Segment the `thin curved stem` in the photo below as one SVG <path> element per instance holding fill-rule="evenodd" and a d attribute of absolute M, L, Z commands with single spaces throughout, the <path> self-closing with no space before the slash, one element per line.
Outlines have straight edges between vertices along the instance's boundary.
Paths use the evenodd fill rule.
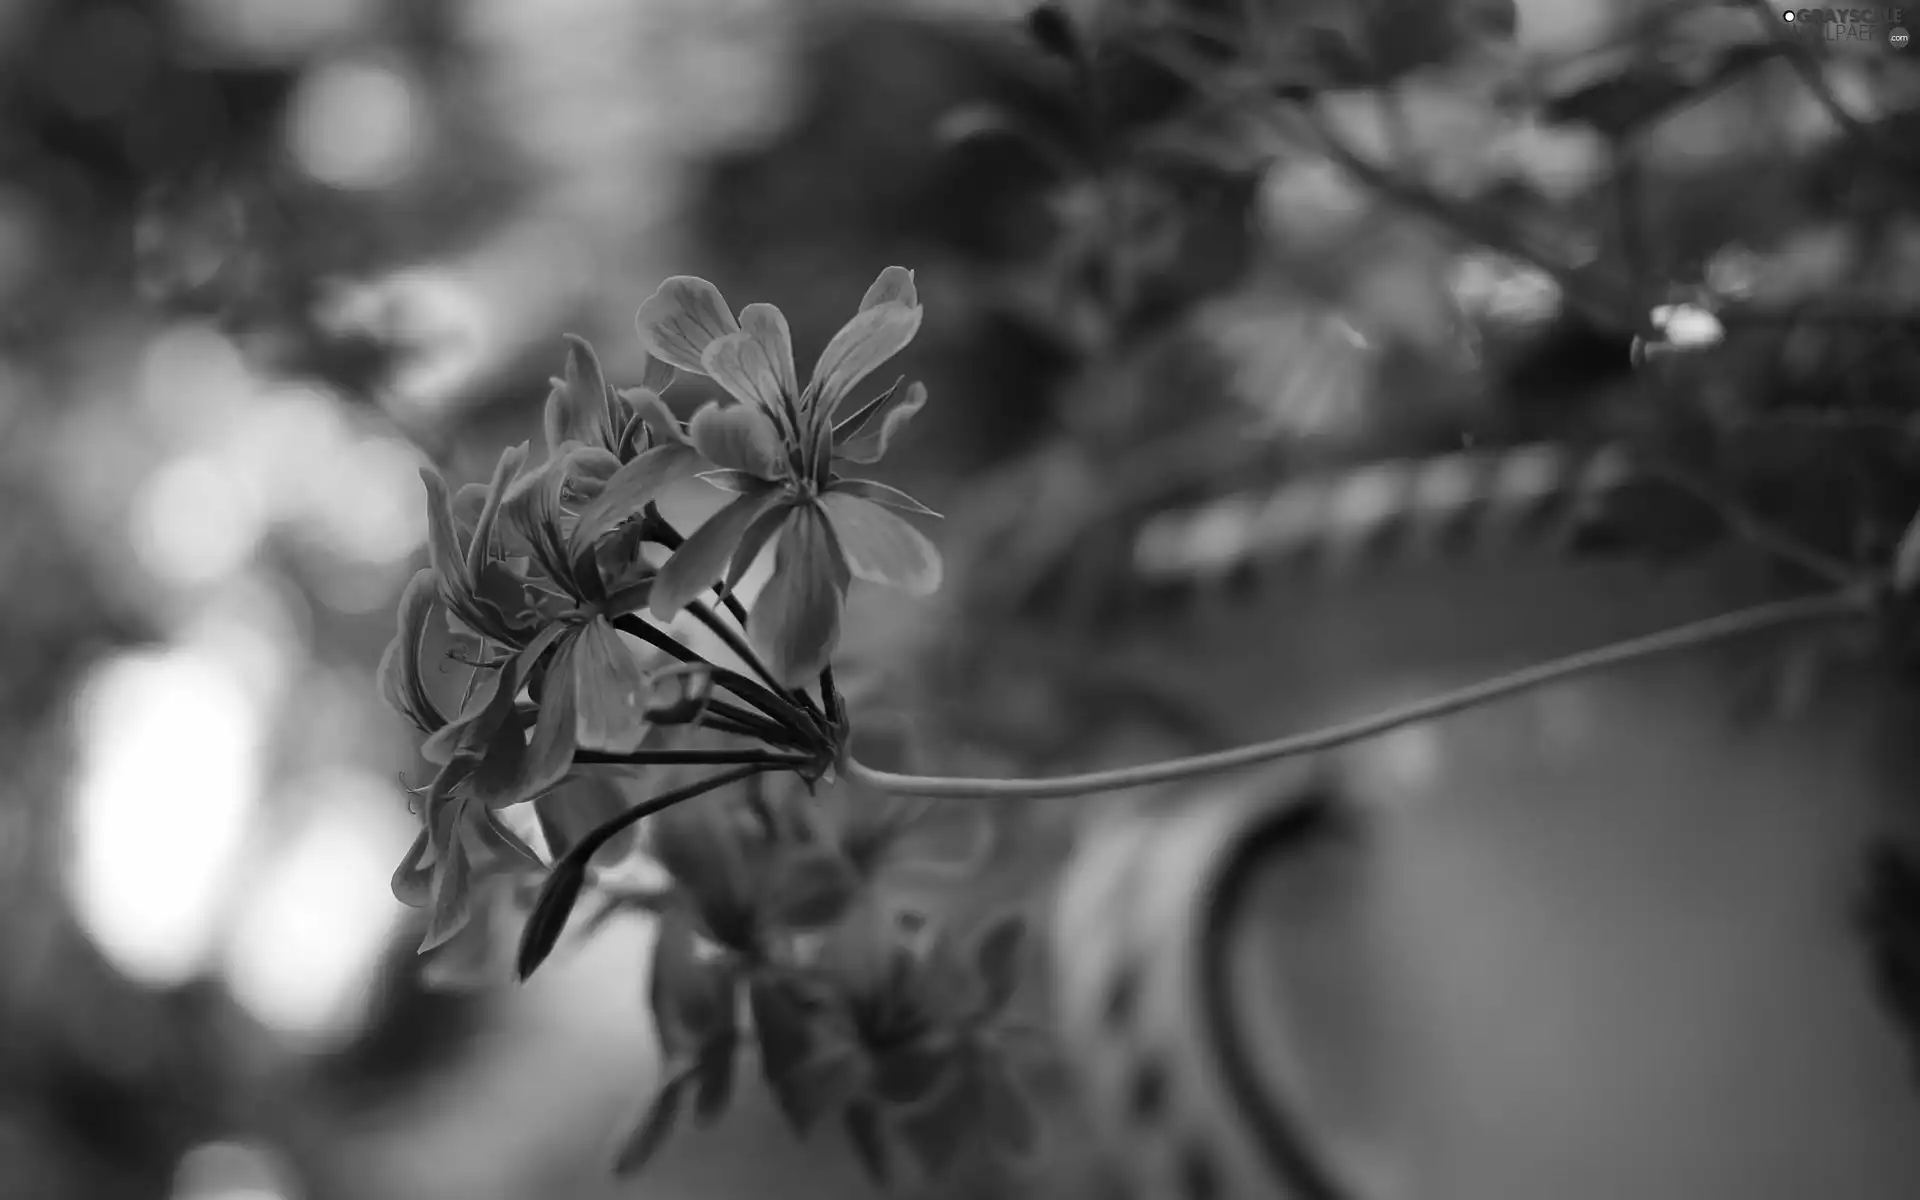
<path fill-rule="evenodd" d="M 1874 612 L 1874 591 L 1862 587 L 1746 608 L 1542 663 L 1346 723 L 1219 752 L 1118 769 L 1047 779 L 998 779 L 904 775 L 876 770 L 847 757 L 840 766 L 847 776 L 874 787 L 899 794 L 936 798 L 1025 799 L 1068 797 L 1200 777 L 1237 768 L 1321 752 L 1409 725 L 1438 718 L 1564 679 L 1636 661 L 1786 626 L 1861 618 Z"/>

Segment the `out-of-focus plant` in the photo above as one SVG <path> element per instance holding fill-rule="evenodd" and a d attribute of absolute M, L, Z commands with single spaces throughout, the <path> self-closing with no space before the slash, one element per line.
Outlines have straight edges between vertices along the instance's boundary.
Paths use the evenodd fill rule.
<path fill-rule="evenodd" d="M 1788 415 L 1761 404 L 1730 419 L 1698 376 L 1735 330 L 1765 326 L 1779 312 L 1739 289 L 1685 288 L 1658 273 L 1631 214 L 1613 234 L 1627 267 L 1576 261 L 1541 243 L 1540 230 L 1572 231 L 1587 207 L 1485 200 L 1524 175 L 1510 140 L 1463 138 L 1450 182 L 1411 177 L 1385 154 L 1354 147 L 1332 93 L 1399 86 L 1418 68 L 1484 69 L 1512 27 L 1511 10 L 1358 21 L 1257 21 L 1262 5 L 1106 5 L 1092 24 L 1043 5 L 1030 22 L 1038 43 L 1094 81 L 1104 38 L 1182 84 L 1228 160 L 1274 158 L 1309 145 L 1357 183 L 1519 263 L 1638 342 L 1645 403 L 1592 419 L 1598 431 L 1632 444 L 1670 493 L 1712 505 L 1724 529 L 1773 551 L 1795 576 L 1793 596 L 1553 661 L 1330 728 L 1192 757 L 1050 779 L 971 779 L 877 771 L 851 754 L 854 718 L 832 674 L 848 592 L 857 579 L 927 596 L 941 585 L 941 555 L 905 516 L 933 515 L 900 490 L 842 473 L 877 461 L 927 399 L 917 383 L 846 403 L 919 329 L 922 308 L 911 272 L 888 267 L 801 383 L 784 315 L 767 303 L 733 311 L 709 282 L 675 276 L 640 307 L 637 326 L 650 363 L 636 388 L 615 388 L 578 338 L 547 400 L 544 458 L 522 445 L 503 454 L 490 482 L 455 490 L 427 471 L 432 563 L 409 586 L 381 676 L 389 701 L 419 727 L 438 775 L 420 791 L 421 835 L 395 878 L 396 893 L 433 913 L 425 950 L 460 936 L 500 893 L 533 896 L 517 957 L 522 979 L 549 957 L 585 897 L 658 915 L 650 1000 L 664 1061 L 662 1083 L 617 1155 L 621 1170 L 645 1165 L 683 1114 L 711 1121 L 726 1111 L 742 1046 L 755 1042 L 762 1075 L 797 1132 L 835 1120 L 876 1178 L 890 1178 L 899 1150 L 936 1175 L 967 1145 L 1016 1156 L 1036 1142 L 1009 1010 L 1022 954 L 1022 920 L 1010 915 L 969 936 L 941 927 L 885 880 L 920 815 L 899 797 L 1019 801 L 1166 783 L 1334 747 L 1574 675 L 1787 625 L 1878 626 L 1905 656 L 1920 590 L 1918 503 L 1900 456 L 1888 450 L 1837 521 L 1786 483 L 1828 471 L 1825 445 L 1741 465 L 1741 432 Z M 1183 201 L 1105 155 L 1035 140 L 1085 192 L 1093 234 L 1064 240 L 1053 308 L 1090 311 L 1088 353 L 1109 355 L 1139 313 L 1156 240 L 1116 211 L 1180 214 Z M 1617 141 L 1750 65 L 1799 55 L 1736 26 L 1686 27 L 1703 63 L 1634 85 L 1643 104 L 1602 106 L 1590 75 L 1575 87 L 1513 78 L 1535 133 L 1579 120 Z M 690 534 L 672 527 L 655 502 L 666 487 L 699 478 L 735 497 Z M 568 815 L 586 777 L 616 772 L 638 799 L 593 825 Z M 660 398 L 680 372 L 705 376 L 729 394 L 680 423 Z M 764 555 L 772 569 L 750 612 L 734 593 Z M 436 659 L 468 668 L 459 696 L 438 693 Z M 1886 937 L 1890 978 L 1909 975 L 1906 934 Z M 1827 420 L 1912 420 L 1871 402 Z M 693 646 L 688 618 L 727 650 L 711 657 Z M 988 112 L 948 134 L 1007 126 Z M 634 884 L 633 863 L 650 862 L 662 884 Z"/>

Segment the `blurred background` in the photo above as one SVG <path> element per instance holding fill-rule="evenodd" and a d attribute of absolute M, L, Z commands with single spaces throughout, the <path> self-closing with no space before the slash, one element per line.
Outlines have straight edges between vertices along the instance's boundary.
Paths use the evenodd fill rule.
<path fill-rule="evenodd" d="M 1879 46 L 1818 50 L 1823 89 L 1805 87 L 1806 45 L 1783 48 L 1752 6 L 1525 0 L 1482 38 L 1474 5 L 1382 5 L 1364 30 L 1345 6 L 1290 4 L 1279 59 L 1355 152 L 1420 183 L 1395 199 L 1242 103 L 1246 81 L 1203 31 L 1257 5 L 1083 1 L 1064 8 L 1083 23 L 1188 19 L 1167 57 L 1118 54 L 1081 70 L 1030 31 L 1020 0 L 0 0 L 0 890 L 0 1196 L 8 1200 L 395 1200 L 865 1194 L 843 1150 L 796 1145 L 753 1093 L 721 1128 L 682 1139 L 640 1184 L 605 1179 L 607 1137 L 648 1087 L 640 925 L 618 924 L 515 989 L 496 946 L 419 960 L 420 919 L 387 886 L 417 827 L 401 785 L 425 782 L 409 729 L 380 703 L 372 679 L 400 590 L 423 557 L 422 463 L 466 482 L 538 427 L 564 330 L 591 338 L 616 382 L 638 376 L 632 310 L 669 273 L 710 277 L 734 303 L 779 303 L 809 360 L 887 264 L 917 269 L 928 323 L 903 364 L 935 398 L 885 472 L 946 514 L 947 598 L 911 611 L 862 595 L 847 654 L 922 709 L 942 764 L 1044 771 L 1219 743 L 1221 710 L 1270 727 L 1275 698 L 1252 691 L 1195 703 L 1207 667 L 1152 662 L 1154 638 L 1194 612 L 1132 609 L 1131 538 L 1148 514 L 1314 466 L 1617 429 L 1656 305 L 1747 305 L 1710 377 L 1687 392 L 1697 425 L 1787 412 L 1794 437 L 1883 438 L 1919 368 L 1911 326 L 1881 321 L 1920 294 L 1914 61 Z M 1007 870 L 1038 877 L 1060 849 L 1048 816 Z M 1833 319 L 1783 331 L 1779 314 L 1824 306 Z"/>

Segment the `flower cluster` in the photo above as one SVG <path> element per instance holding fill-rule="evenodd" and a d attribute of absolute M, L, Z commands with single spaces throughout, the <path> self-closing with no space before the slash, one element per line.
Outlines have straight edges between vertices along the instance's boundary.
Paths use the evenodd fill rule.
<path fill-rule="evenodd" d="M 848 589 L 856 578 L 926 595 L 941 584 L 940 554 L 901 514 L 935 515 L 900 490 L 842 472 L 876 462 L 925 401 L 924 387 L 897 383 L 864 403 L 848 403 L 863 382 L 914 338 L 923 316 L 910 272 L 886 269 L 800 385 L 785 317 L 766 303 L 733 312 L 706 280 L 672 277 L 640 309 L 636 320 L 647 363 L 638 387 L 615 389 L 588 343 L 573 337 L 543 413 L 544 455 L 523 444 L 503 452 L 488 482 L 455 490 L 426 468 L 430 561 L 408 584 L 379 674 L 386 700 L 418 728 L 435 776 L 420 792 L 421 832 L 393 879 L 396 896 L 430 911 L 423 952 L 466 934 L 460 962 L 538 885 L 519 943 L 518 972 L 525 978 L 551 953 L 584 895 L 598 897 L 601 915 L 637 906 L 658 917 L 652 991 L 667 1077 L 619 1157 L 630 1168 L 650 1156 L 686 1098 L 708 1120 L 725 1108 L 746 1010 L 767 1081 L 798 1129 L 837 1111 L 870 1167 L 884 1172 L 888 1129 L 932 1168 L 1015 1087 L 991 1048 L 1011 990 L 1019 921 L 987 933 L 970 968 L 918 917 L 906 933 L 893 883 L 928 865 L 926 852 L 902 854 L 927 827 L 927 812 L 827 777 L 842 758 L 851 727 L 830 673 Z M 734 497 L 684 537 L 655 503 L 668 488 L 702 481 Z M 680 423 L 662 397 L 682 371 L 710 377 L 728 396 Z M 721 641 L 739 665 L 711 661 L 680 636 L 683 613 Z M 750 567 L 770 551 L 773 569 L 748 612 L 733 593 Z M 636 804 L 608 785 L 609 767 L 647 792 Z M 639 860 L 668 884 L 633 888 L 627 867 Z M 438 685 L 451 661 L 467 671 L 457 697 Z M 1025 1123 L 1001 1139 L 1017 1149 L 1027 1142 Z M 694 767 L 729 768 L 703 778 L 676 778 Z M 983 971 L 984 993 L 956 983 Z"/>

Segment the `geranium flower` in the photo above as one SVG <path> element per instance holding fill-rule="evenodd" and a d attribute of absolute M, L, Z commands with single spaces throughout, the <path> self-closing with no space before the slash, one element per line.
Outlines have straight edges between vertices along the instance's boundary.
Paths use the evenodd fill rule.
<path fill-rule="evenodd" d="M 882 483 L 839 476 L 839 463 L 876 463 L 892 438 L 926 401 L 923 386 L 895 387 L 841 421 L 835 417 L 841 403 L 867 376 L 911 342 L 923 315 L 910 271 L 889 266 L 868 290 L 857 313 L 824 349 L 804 390 L 798 383 L 787 321 L 774 305 L 750 304 L 735 317 L 711 282 L 686 275 L 668 279 L 640 308 L 635 323 L 650 355 L 673 367 L 711 377 L 741 404 L 709 404 L 693 416 L 686 432 L 692 444 L 717 470 L 702 477 L 740 495 L 695 531 L 663 567 L 650 601 L 654 616 L 667 621 L 716 581 L 733 588 L 768 542 L 775 544 L 774 572 L 755 603 L 749 628 L 756 648 L 781 682 L 795 687 L 825 667 L 837 642 L 845 593 L 852 577 L 894 586 L 920 596 L 938 589 L 942 564 L 933 543 L 890 509 L 936 516 L 908 495 Z"/>

